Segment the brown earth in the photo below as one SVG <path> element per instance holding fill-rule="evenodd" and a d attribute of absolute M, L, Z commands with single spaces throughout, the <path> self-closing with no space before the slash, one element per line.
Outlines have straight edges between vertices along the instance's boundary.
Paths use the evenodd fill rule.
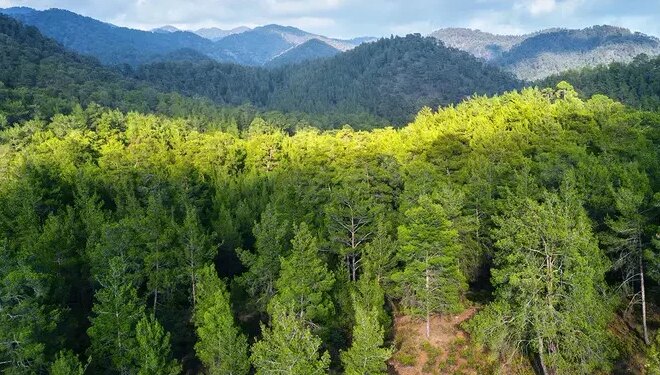
<path fill-rule="evenodd" d="M 442 316 L 438 315 L 431 317 L 431 336 L 426 338 L 426 321 L 408 316 L 400 316 L 395 319 L 394 329 L 395 333 L 395 353 L 389 363 L 391 375 L 424 375 L 429 374 L 436 375 L 451 374 L 474 375 L 526 373 L 526 364 L 520 362 L 519 358 L 515 359 L 516 364 L 502 364 L 497 356 L 476 346 L 470 342 L 469 335 L 459 326 L 477 313 L 477 308 L 471 307 L 457 315 Z"/>

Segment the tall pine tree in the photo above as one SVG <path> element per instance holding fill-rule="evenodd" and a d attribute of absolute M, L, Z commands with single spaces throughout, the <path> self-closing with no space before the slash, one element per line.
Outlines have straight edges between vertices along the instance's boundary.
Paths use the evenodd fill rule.
<path fill-rule="evenodd" d="M 194 311 L 194 322 L 198 338 L 195 348 L 198 357 L 202 362 L 210 374 L 246 375 L 250 369 L 247 340 L 235 323 L 231 308 L 229 294 L 223 282 L 219 279 L 213 266 L 206 266 L 199 271 L 198 294 L 198 301 Z"/>
<path fill-rule="evenodd" d="M 251 359 L 258 375 L 284 374 L 291 375 L 321 375 L 327 373 L 331 359 L 327 351 L 319 355 L 319 349 L 322 343 L 321 339 L 313 335 L 306 323 L 300 319 L 297 312 L 278 304 L 272 306 L 271 327 L 261 326 L 263 337 L 253 345 Z"/>
<path fill-rule="evenodd" d="M 109 268 L 99 281 L 101 288 L 95 294 L 95 302 L 92 310 L 94 315 L 90 318 L 91 325 L 87 332 L 91 341 L 89 353 L 96 368 L 112 368 L 121 373 L 131 372 L 135 367 L 135 355 L 138 349 L 135 333 L 137 323 L 144 315 L 144 301 L 138 297 L 135 287 L 128 281 L 132 279 L 127 273 L 127 265 L 118 257 L 110 260 Z"/>
<path fill-rule="evenodd" d="M 276 283 L 277 293 L 271 301 L 271 305 L 290 306 L 300 319 L 318 324 L 326 322 L 331 316 L 334 306 L 329 294 L 335 281 L 334 275 L 328 269 L 323 260 L 319 257 L 316 239 L 313 237 L 306 224 L 302 223 L 295 231 L 295 236 L 292 242 L 292 250 L 290 255 L 282 260 L 281 273 Z"/>
<path fill-rule="evenodd" d="M 395 273 L 392 277 L 397 285 L 398 292 L 406 309 L 414 314 L 423 316 L 426 320 L 426 336 L 430 336 L 431 330 L 430 323 L 431 315 L 435 313 L 447 313 L 459 311 L 462 307 L 461 298 L 462 294 L 467 288 L 466 281 L 459 268 L 458 255 L 460 248 L 457 239 L 457 232 L 452 228 L 452 224 L 447 218 L 442 206 L 434 201 L 431 197 L 425 195 L 419 198 L 416 206 L 406 211 L 403 225 L 399 227 L 399 247 L 398 258 L 403 264 L 403 270 Z"/>
<path fill-rule="evenodd" d="M 569 191 L 560 196 L 546 192 L 542 202 L 529 199 L 513 204 L 508 213 L 495 219 L 499 228 L 495 234 L 497 239 L 492 282 L 495 287 L 495 301 L 482 310 L 468 325 L 476 340 L 500 351 L 522 349 L 533 356 L 544 374 L 593 373 L 608 366 L 612 352 L 607 331 L 607 325 L 612 316 L 612 308 L 606 301 L 604 275 L 609 265 L 592 234 L 589 221 L 579 201 Z"/>
<path fill-rule="evenodd" d="M 175 375 L 181 373 L 181 366 L 172 357 L 170 343 L 170 334 L 166 332 L 157 320 L 153 314 L 149 316 L 143 316 L 137 324 L 136 331 L 137 349 L 135 353 L 138 369 L 137 375 L 163 374 L 161 375 Z"/>

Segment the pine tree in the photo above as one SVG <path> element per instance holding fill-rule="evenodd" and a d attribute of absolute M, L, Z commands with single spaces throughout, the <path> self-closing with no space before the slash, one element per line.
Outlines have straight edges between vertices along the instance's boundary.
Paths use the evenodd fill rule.
<path fill-rule="evenodd" d="M 180 254 L 180 265 L 186 276 L 190 288 L 192 305 L 194 309 L 197 302 L 197 287 L 199 270 L 207 264 L 213 259 L 215 251 L 211 245 L 211 237 L 204 230 L 199 220 L 197 210 L 191 206 L 187 206 L 184 220 L 182 224 L 179 228 L 179 237 L 181 242 L 182 250 Z"/>
<path fill-rule="evenodd" d="M 648 225 L 647 219 L 643 213 L 644 205 L 644 192 L 621 188 L 615 193 L 615 205 L 619 214 L 616 219 L 609 218 L 605 221 L 612 232 L 604 237 L 604 243 L 609 245 L 610 251 L 615 254 L 614 269 L 621 271 L 623 275 L 622 287 L 632 296 L 630 305 L 641 304 L 641 312 L 643 336 L 645 342 L 648 346 L 650 342 L 647 324 L 647 310 L 645 280 L 647 264 L 645 255 L 653 253 L 646 233 Z"/>
<path fill-rule="evenodd" d="M 447 219 L 443 208 L 426 195 L 419 198 L 417 206 L 406 211 L 404 223 L 399 229 L 399 240 L 400 244 L 398 257 L 404 265 L 403 270 L 394 274 L 392 278 L 396 284 L 404 306 L 413 314 L 424 316 L 426 320 L 426 336 L 430 337 L 430 318 L 433 313 L 446 313 L 459 311 L 462 307 L 461 300 L 462 294 L 467 288 L 465 279 L 460 270 L 458 262 L 458 254 L 460 250 L 457 240 L 457 233 L 452 227 L 452 223 Z"/>
<path fill-rule="evenodd" d="M 268 206 L 261 217 L 261 221 L 254 226 L 253 233 L 255 237 L 255 244 L 256 254 L 246 250 L 239 249 L 238 254 L 241 261 L 248 269 L 240 278 L 241 284 L 245 285 L 248 292 L 255 300 L 255 304 L 260 311 L 265 311 L 266 306 L 275 293 L 275 284 L 280 271 L 280 257 L 285 256 L 286 246 L 286 237 L 289 229 L 287 222 L 281 222 L 272 206 Z"/>
<path fill-rule="evenodd" d="M 198 302 L 195 307 L 193 320 L 197 331 L 198 341 L 195 346 L 196 353 L 210 374 L 246 375 L 250 369 L 247 340 L 236 325 L 231 309 L 229 294 L 223 282 L 219 279 L 213 266 L 206 266 L 199 271 L 198 294 Z"/>
<path fill-rule="evenodd" d="M 386 224 L 382 219 L 378 224 L 372 241 L 367 244 L 364 249 L 362 261 L 364 268 L 364 274 L 376 279 L 383 289 L 389 287 L 391 275 L 396 265 L 396 242 L 389 236 Z"/>
<path fill-rule="evenodd" d="M 149 230 L 141 230 L 146 252 L 143 256 L 144 270 L 146 275 L 146 285 L 149 292 L 152 296 L 152 312 L 156 314 L 159 302 L 160 295 L 172 289 L 175 285 L 175 272 L 174 268 L 176 263 L 175 255 L 172 249 L 175 249 L 176 228 L 170 215 L 167 211 L 160 199 L 152 196 L 149 199 L 144 217 L 139 223 L 142 228 L 149 228 Z"/>
<path fill-rule="evenodd" d="M 87 366 L 84 367 L 78 358 L 73 352 L 69 351 L 60 351 L 57 355 L 56 360 L 51 364 L 50 371 L 50 375 L 83 375 Z"/>
<path fill-rule="evenodd" d="M 292 250 L 290 255 L 282 260 L 280 276 L 276 283 L 277 293 L 271 301 L 271 305 L 290 306 L 300 319 L 308 322 L 323 323 L 329 319 L 334 309 L 333 303 L 329 295 L 335 281 L 334 276 L 328 269 L 318 254 L 317 242 L 310 232 L 306 224 L 302 223 L 295 231 L 295 236 L 292 241 Z"/>
<path fill-rule="evenodd" d="M 298 313 L 278 305 L 272 306 L 271 327 L 267 328 L 262 324 L 261 329 L 263 334 L 261 340 L 255 343 L 252 348 L 251 360 L 256 370 L 257 375 L 285 374 L 290 375 L 319 375 L 327 373 L 331 359 L 327 351 L 319 356 L 319 349 L 321 345 L 321 339 L 313 335 L 305 322 L 298 317 Z"/>
<path fill-rule="evenodd" d="M 15 268 L 0 276 L 0 370 L 7 374 L 22 374 L 37 373 L 47 365 L 45 354 L 47 348 L 45 340 L 48 334 L 54 330 L 58 317 L 57 311 L 50 309 L 42 303 L 48 291 L 46 278 L 42 275 L 33 271 L 27 266 Z M 6 271 L 5 266 L 8 262 L 0 266 L 0 271 Z M 0 254 L 7 255 L 2 250 L 3 243 L 0 243 Z M 3 258 L 4 263 L 8 258 Z"/>
<path fill-rule="evenodd" d="M 326 213 L 331 240 L 338 245 L 340 254 L 345 260 L 348 271 L 348 280 L 357 281 L 358 271 L 361 266 L 361 259 L 364 248 L 373 235 L 372 230 L 379 206 L 370 197 L 369 189 L 366 183 L 355 181 L 347 181 L 345 186 L 341 186 L 332 195 L 332 201 L 326 208 Z"/>
<path fill-rule="evenodd" d="M 382 307 L 373 306 L 370 308 L 363 302 L 354 297 L 355 322 L 352 337 L 352 343 L 350 349 L 341 353 L 341 359 L 344 366 L 345 374 L 350 375 L 368 375 L 387 374 L 387 366 L 386 362 L 392 354 L 392 350 L 388 348 L 384 348 L 384 330 L 379 320 L 379 311 Z"/>
<path fill-rule="evenodd" d="M 138 346 L 135 336 L 135 327 L 144 314 L 144 303 L 137 295 L 136 289 L 128 281 L 132 278 L 127 274 L 126 264 L 119 258 L 112 258 L 107 273 L 99 279 L 101 288 L 95 294 L 95 302 L 92 310 L 94 315 L 90 319 L 91 325 L 87 332 L 91 341 L 89 352 L 94 364 L 103 368 L 113 368 L 120 372 L 132 371 L 135 367 L 134 361 Z"/>
<path fill-rule="evenodd" d="M 137 375 L 144 375 L 157 374 L 168 375 L 175 375 L 181 373 L 181 366 L 172 357 L 170 343 L 170 335 L 164 329 L 152 314 L 151 316 L 143 316 L 137 324 L 136 331 L 137 349 L 135 353 L 138 370 Z"/>
<path fill-rule="evenodd" d="M 470 321 L 469 328 L 477 341 L 499 351 L 522 349 L 533 356 L 544 374 L 594 373 L 601 369 L 607 369 L 612 351 L 607 331 L 607 325 L 612 316 L 612 308 L 603 292 L 605 288 L 604 275 L 608 268 L 608 262 L 598 247 L 591 232 L 590 223 L 579 201 L 569 192 L 563 192 L 561 198 L 555 194 L 546 193 L 542 203 L 530 199 L 518 200 L 505 215 L 494 219 L 499 228 L 495 233 L 497 240 L 492 281 L 495 288 L 495 300 Z"/>

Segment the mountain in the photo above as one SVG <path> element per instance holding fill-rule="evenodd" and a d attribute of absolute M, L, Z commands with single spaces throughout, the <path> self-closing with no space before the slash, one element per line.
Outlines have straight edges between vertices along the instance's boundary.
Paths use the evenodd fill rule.
<path fill-rule="evenodd" d="M 166 25 L 158 28 L 152 29 L 151 32 L 160 33 L 170 33 L 182 31 L 182 30 L 170 25 Z"/>
<path fill-rule="evenodd" d="M 266 65 L 266 66 L 271 68 L 302 63 L 302 62 L 321 58 L 331 57 L 341 53 L 341 51 L 318 39 L 312 39 L 306 42 L 288 50 L 280 55 L 270 60 Z"/>
<path fill-rule="evenodd" d="M 238 34 L 251 30 L 250 28 L 243 26 L 235 28 L 229 30 L 225 30 L 218 28 L 204 28 L 194 31 L 194 33 L 205 38 L 213 41 L 217 41 L 229 35 Z"/>
<path fill-rule="evenodd" d="M 113 108 L 132 109 L 144 108 L 145 97 L 153 96 L 154 90 L 149 91 L 147 86 L 123 77 L 119 73 L 100 65 L 95 59 L 81 56 L 67 50 L 53 40 L 46 38 L 34 27 L 27 27 L 15 20 L 0 14 L 0 85 L 0 117 L 6 117 L 10 123 L 35 117 L 48 118 L 56 113 L 65 113 L 73 109 L 78 102 L 85 105 L 94 102 Z"/>
<path fill-rule="evenodd" d="M 153 83 L 165 91 L 175 91 L 191 96 L 204 96 L 222 104 L 239 104 L 248 102 L 258 106 L 292 113 L 299 112 L 332 117 L 334 127 L 349 122 L 357 116 L 365 117 L 359 123 L 403 125 L 412 119 L 411 115 L 424 106 L 436 107 L 443 104 L 456 103 L 475 94 L 492 94 L 519 87 L 520 83 L 511 75 L 494 66 L 488 65 L 465 52 L 442 46 L 435 39 L 410 35 L 363 44 L 347 52 L 328 58 L 272 70 L 215 63 L 165 63 L 142 66 L 137 72 L 135 78 Z M 305 47 L 317 46 L 322 42 L 318 41 Z"/>
<path fill-rule="evenodd" d="M 56 40 L 66 47 L 79 53 L 96 57 L 104 64 L 113 65 L 127 64 L 133 66 L 153 62 L 180 50 L 193 50 L 218 61 L 253 66 L 264 66 L 273 59 L 313 39 L 319 40 L 340 51 L 347 51 L 371 38 L 358 38 L 350 40 L 334 39 L 306 32 L 297 28 L 277 25 L 269 25 L 253 29 L 239 28 L 227 31 L 218 29 L 202 29 L 195 32 L 181 31 L 171 26 L 166 26 L 150 31 L 144 31 L 120 27 L 83 16 L 65 10 L 55 9 L 40 11 L 28 8 L 8 8 L 0 11 L 28 25 L 35 26 L 45 35 Z M 314 49 L 306 49 L 304 57 L 310 59 L 328 56 L 328 49 L 318 49 L 319 55 L 313 54 Z M 296 59 L 300 60 L 303 55 L 299 55 Z"/>
<path fill-rule="evenodd" d="M 539 79 L 568 70 L 600 65 L 615 62 L 631 62 L 636 55 L 645 54 L 653 56 L 660 54 L 660 40 L 644 34 L 631 32 L 627 29 L 609 26 L 596 26 L 580 30 L 560 30 L 542 33 L 529 37 L 506 52 L 497 60 L 498 64 L 508 70 L 516 73 L 518 77 L 528 80 Z"/>
<path fill-rule="evenodd" d="M 12 18 L 0 14 L 0 97 L 0 131 L 5 126 L 31 119 L 47 120 L 58 114 L 68 114 L 80 110 L 80 106 L 93 108 L 97 105 L 126 112 L 133 111 L 179 117 L 195 117 L 208 122 L 222 121 L 227 115 L 241 110 L 221 108 L 206 99 L 200 98 L 188 98 L 175 93 L 163 93 L 154 88 L 154 85 L 132 79 L 116 69 L 101 65 L 98 60 L 69 51 L 55 41 L 44 36 L 34 27 L 26 26 Z M 189 61 L 185 56 L 195 51 L 177 50 L 167 60 Z M 250 113 L 257 113 L 253 107 Z M 203 61 L 211 61 L 208 57 Z"/>
<path fill-rule="evenodd" d="M 445 45 L 468 52 L 477 57 L 489 61 L 501 56 L 502 53 L 509 50 L 515 45 L 521 42 L 528 37 L 524 35 L 497 35 L 477 30 L 462 28 L 446 28 L 433 32 L 430 36 L 442 41 Z"/>
<path fill-rule="evenodd" d="M 334 39 L 306 32 L 297 28 L 277 25 L 268 25 L 237 34 L 228 36 L 215 43 L 211 56 L 221 61 L 226 61 L 248 66 L 263 66 L 288 51 L 315 38 L 340 51 L 347 51 L 362 43 L 355 41 Z M 325 56 L 314 56 L 310 55 L 309 58 L 316 58 Z M 326 54 L 325 50 L 321 52 Z"/>
<path fill-rule="evenodd" d="M 122 64 L 137 65 L 151 61 L 155 58 L 184 48 L 204 51 L 211 47 L 212 42 L 195 34 L 187 32 L 156 33 L 119 27 L 76 14 L 65 10 L 55 9 L 40 11 L 11 8 L 0 11 L 28 25 L 36 26 L 45 35 L 60 42 L 63 46 L 79 53 L 96 57 L 104 64 Z"/>
<path fill-rule="evenodd" d="M 530 34 L 517 36 L 509 35 L 496 35 L 475 30 L 463 29 L 444 29 L 430 34 L 449 46 L 461 49 L 500 66 L 526 80 L 536 80 L 568 70 L 595 66 L 617 62 L 630 62 L 636 55 L 645 54 L 652 56 L 660 54 L 660 39 L 640 33 L 634 33 L 627 29 L 611 26 L 594 26 L 580 30 L 564 29 L 552 29 Z"/>

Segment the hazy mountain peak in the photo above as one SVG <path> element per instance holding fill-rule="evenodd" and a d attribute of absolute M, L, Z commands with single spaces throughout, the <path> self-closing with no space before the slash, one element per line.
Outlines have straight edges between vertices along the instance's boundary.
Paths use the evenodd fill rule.
<path fill-rule="evenodd" d="M 449 46 L 466 51 L 478 57 L 495 63 L 514 73 L 521 78 L 531 80 L 540 79 L 566 70 L 617 62 L 630 62 L 636 55 L 645 54 L 652 56 L 660 54 L 660 42 L 657 38 L 640 33 L 634 33 L 625 28 L 609 25 L 596 25 L 582 29 L 555 28 L 518 36 L 491 34 L 476 30 L 454 28 L 438 30 L 430 35 Z"/>
<path fill-rule="evenodd" d="M 203 28 L 194 31 L 194 33 L 200 36 L 210 40 L 217 41 L 225 37 L 230 35 L 239 34 L 251 30 L 249 27 L 241 26 L 229 30 L 218 28 L 217 27 Z"/>
<path fill-rule="evenodd" d="M 178 28 L 171 25 L 166 25 L 161 27 L 153 29 L 150 31 L 157 33 L 170 33 L 174 32 L 183 31 L 179 29 Z"/>

